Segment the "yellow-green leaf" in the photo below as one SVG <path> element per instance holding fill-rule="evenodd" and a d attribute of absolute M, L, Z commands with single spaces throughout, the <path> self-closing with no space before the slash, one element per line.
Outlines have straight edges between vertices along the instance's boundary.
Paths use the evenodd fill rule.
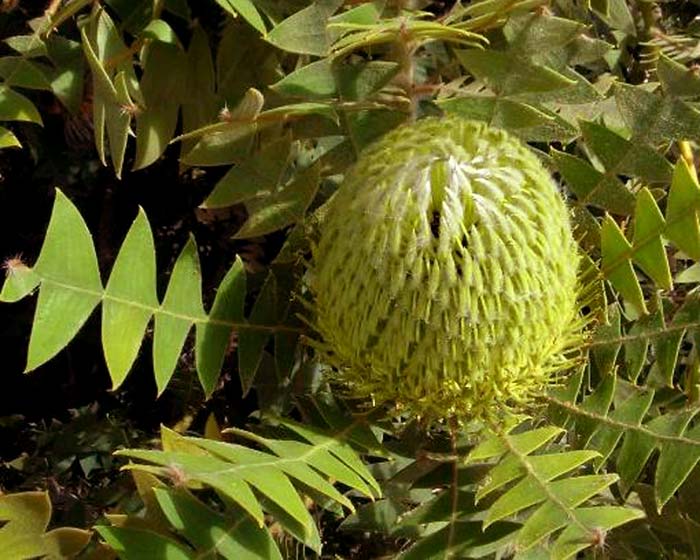
<path fill-rule="evenodd" d="M 162 392 L 167 385 L 174 371 L 187 335 L 194 322 L 207 319 L 204 314 L 201 293 L 201 276 L 198 256 L 194 240 L 190 238 L 180 254 L 174 266 L 163 303 L 155 315 L 155 323 L 153 347 L 153 362 L 158 395 Z"/>
<path fill-rule="evenodd" d="M 633 240 L 634 254 L 634 260 L 647 275 L 660 287 L 667 290 L 672 288 L 672 280 L 665 249 L 662 242 L 661 237 L 665 227 L 665 221 L 650 191 L 645 187 L 638 193 L 635 215 Z"/>
<path fill-rule="evenodd" d="M 627 301 L 643 314 L 647 313 L 642 290 L 631 263 L 632 246 L 627 240 L 617 224 L 610 216 L 606 216 L 603 222 L 601 233 L 602 271 L 605 276 Z"/>
<path fill-rule="evenodd" d="M 85 322 L 102 297 L 102 286 L 94 246 L 86 225 L 75 206 L 57 188 L 56 199 L 43 246 L 34 269 L 42 279 L 30 340 L 26 371 L 30 371 L 47 361 L 68 344 Z"/>
<path fill-rule="evenodd" d="M 156 273 L 155 250 L 151 230 L 144 212 L 140 210 L 123 243 L 111 272 L 106 288 L 102 310 L 102 339 L 105 357 L 114 388 L 121 385 L 137 356 L 146 328 L 154 309 L 158 304 L 156 293 Z"/>
<path fill-rule="evenodd" d="M 234 327 L 234 322 L 244 324 L 243 308 L 246 292 L 246 277 L 242 261 L 237 257 L 227 274 L 220 284 L 213 304 L 209 314 L 209 321 L 197 324 L 196 333 L 196 365 L 200 381 L 207 395 L 211 394 L 215 388 L 230 341 L 230 337 Z"/>
<path fill-rule="evenodd" d="M 698 213 L 700 209 L 700 185 L 690 172 L 689 168 L 684 159 L 680 158 L 675 168 L 667 204 L 666 215 L 667 224 L 666 235 L 675 245 L 694 260 L 700 260 L 700 225 L 698 221 Z"/>
<path fill-rule="evenodd" d="M 22 95 L 3 85 L 0 88 L 0 121 L 27 121 L 42 124 L 42 120 L 38 111 L 32 102 Z"/>

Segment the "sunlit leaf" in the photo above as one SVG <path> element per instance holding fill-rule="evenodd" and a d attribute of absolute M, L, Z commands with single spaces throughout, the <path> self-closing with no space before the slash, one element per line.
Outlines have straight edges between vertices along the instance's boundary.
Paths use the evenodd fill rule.
<path fill-rule="evenodd" d="M 153 363 L 156 382 L 159 395 L 167 385 L 174 371 L 188 333 L 195 321 L 205 319 L 201 295 L 201 276 L 198 256 L 195 242 L 191 237 L 182 250 L 174 266 L 162 305 L 155 315 L 153 350 Z"/>
<path fill-rule="evenodd" d="M 254 4 L 251 0 L 216 0 L 218 4 L 228 12 L 234 16 L 239 15 L 242 17 L 257 30 L 261 33 L 265 35 L 266 29 L 264 22 Z"/>
<path fill-rule="evenodd" d="M 33 103 L 27 98 L 4 85 L 0 86 L 0 120 L 9 121 L 27 121 L 42 124 L 42 119 Z"/>
<path fill-rule="evenodd" d="M 42 278 L 42 287 L 39 294 L 29 345 L 26 371 L 31 371 L 51 358 L 67 345 L 87 319 L 102 297 L 102 286 L 94 247 L 88 229 L 78 211 L 60 190 L 56 190 L 56 199 L 43 246 L 33 270 Z"/>
<path fill-rule="evenodd" d="M 156 290 L 156 270 L 154 242 L 148 222 L 144 212 L 140 211 L 126 237 L 115 262 L 106 287 L 102 309 L 102 340 L 107 364 L 115 389 L 122 383 L 137 356 L 146 327 L 152 317 L 152 309 L 158 305 Z"/>

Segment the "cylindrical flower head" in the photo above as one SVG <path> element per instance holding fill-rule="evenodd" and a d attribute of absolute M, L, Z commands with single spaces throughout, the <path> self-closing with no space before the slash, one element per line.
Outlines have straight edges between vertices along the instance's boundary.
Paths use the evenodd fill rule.
<path fill-rule="evenodd" d="M 401 410 L 432 422 L 444 419 L 494 421 L 509 411 L 518 411 L 547 386 L 553 375 L 570 364 L 571 351 L 581 345 L 581 321 L 577 302 L 579 253 L 572 234 L 568 210 L 558 188 L 534 154 L 516 138 L 480 123 L 451 117 L 429 118 L 397 129 L 366 150 L 348 174 L 329 206 L 313 256 L 310 283 L 314 299 L 314 325 L 322 339 L 321 347 L 350 395 L 394 403 Z"/>

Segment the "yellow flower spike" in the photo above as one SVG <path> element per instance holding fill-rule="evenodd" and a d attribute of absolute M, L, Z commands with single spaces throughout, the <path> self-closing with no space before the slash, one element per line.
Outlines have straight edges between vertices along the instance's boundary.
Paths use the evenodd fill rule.
<path fill-rule="evenodd" d="M 579 312 L 579 254 L 572 232 L 567 207 L 551 177 L 528 147 L 505 132 L 459 118 L 429 118 L 399 128 L 365 150 L 330 203 L 312 259 L 310 280 L 317 331 L 329 349 L 325 356 L 350 395 L 394 404 L 398 410 L 432 422 L 447 421 L 496 423 L 527 408 L 581 348 L 584 324 Z"/>

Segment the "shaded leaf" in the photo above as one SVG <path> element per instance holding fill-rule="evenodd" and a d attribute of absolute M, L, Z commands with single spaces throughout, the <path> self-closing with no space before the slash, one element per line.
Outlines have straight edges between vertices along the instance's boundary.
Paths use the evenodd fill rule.
<path fill-rule="evenodd" d="M 5 86 L 15 86 L 34 89 L 51 90 L 51 85 L 48 78 L 50 69 L 40 63 L 34 62 L 24 57 L 7 56 L 0 58 L 0 77 L 3 77 Z"/>
<path fill-rule="evenodd" d="M 217 513 L 184 491 L 170 491 L 156 488 L 155 493 L 159 504 L 174 529 L 185 536 L 195 547 L 200 554 L 216 552 L 225 558 L 231 560 L 268 558 L 272 560 L 282 558 L 276 545 L 267 528 L 259 526 L 242 512 L 227 512 L 226 516 Z"/>
<path fill-rule="evenodd" d="M 6 557 L 18 560 L 29 560 L 39 557 L 66 558 L 75 556 L 85 547 L 90 539 L 90 532 L 74 528 L 57 528 L 45 533 L 51 517 L 51 504 L 47 492 L 25 492 L 20 493 L 0 495 L 0 545 Z"/>
<path fill-rule="evenodd" d="M 233 166 L 219 181 L 212 192 L 200 206 L 206 208 L 217 208 L 226 207 L 259 196 L 269 194 L 278 188 L 283 173 L 287 165 L 292 144 L 290 136 L 285 136 L 266 145 L 259 151 L 246 158 L 239 164 Z"/>
<path fill-rule="evenodd" d="M 0 88 L 0 120 L 5 121 L 27 121 L 42 124 L 42 119 L 36 108 L 31 101 L 22 95 L 12 90 L 3 84 Z"/>
<path fill-rule="evenodd" d="M 605 275 L 611 283 L 622 295 L 626 300 L 642 313 L 647 313 L 646 306 L 639 282 L 635 274 L 629 258 L 632 253 L 632 246 L 627 240 L 617 224 L 609 215 L 605 217 L 601 232 L 601 247 L 603 256 L 602 265 Z"/>
<path fill-rule="evenodd" d="M 260 236 L 277 230 L 297 222 L 303 218 L 307 209 L 315 196 L 319 186 L 320 176 L 320 165 L 314 164 L 298 173 L 296 177 L 287 185 L 266 197 L 248 204 L 249 218 L 236 234 L 236 239 Z"/>
<path fill-rule="evenodd" d="M 612 171 L 619 175 L 628 175 L 642 178 L 648 181 L 664 182 L 670 180 L 672 173 L 672 166 L 666 159 L 650 146 L 629 141 L 602 125 L 591 122 L 581 122 L 581 128 L 586 144 L 603 164 L 607 170 Z"/>
<path fill-rule="evenodd" d="M 231 321 L 244 321 L 243 308 L 246 292 L 246 279 L 242 261 L 238 256 L 219 286 L 216 296 L 209 315 L 211 320 L 197 324 L 196 337 L 196 365 L 199 377 L 206 394 L 210 395 L 213 391 L 219 376 L 226 352 L 229 346 L 232 330 Z"/>
<path fill-rule="evenodd" d="M 186 548 L 172 539 L 151 531 L 105 526 L 96 526 L 97 532 L 117 553 L 123 560 L 141 560 L 145 558 L 157 558 L 167 560 L 191 560 L 195 557 L 194 552 Z"/>
<path fill-rule="evenodd" d="M 133 170 L 141 169 L 151 164 L 161 156 L 175 133 L 180 103 L 180 97 L 177 93 L 183 80 L 185 65 L 185 56 L 178 46 L 154 40 L 149 46 L 143 61 L 144 71 L 140 86 L 145 102 L 145 107 L 137 116 L 137 140 L 136 153 Z"/>
<path fill-rule="evenodd" d="M 616 214 L 628 215 L 634 211 L 635 197 L 617 178 L 606 173 L 602 173 L 586 162 L 570 154 L 551 149 L 552 156 L 557 167 L 565 180 L 577 197 L 580 204 L 595 206 Z"/>

